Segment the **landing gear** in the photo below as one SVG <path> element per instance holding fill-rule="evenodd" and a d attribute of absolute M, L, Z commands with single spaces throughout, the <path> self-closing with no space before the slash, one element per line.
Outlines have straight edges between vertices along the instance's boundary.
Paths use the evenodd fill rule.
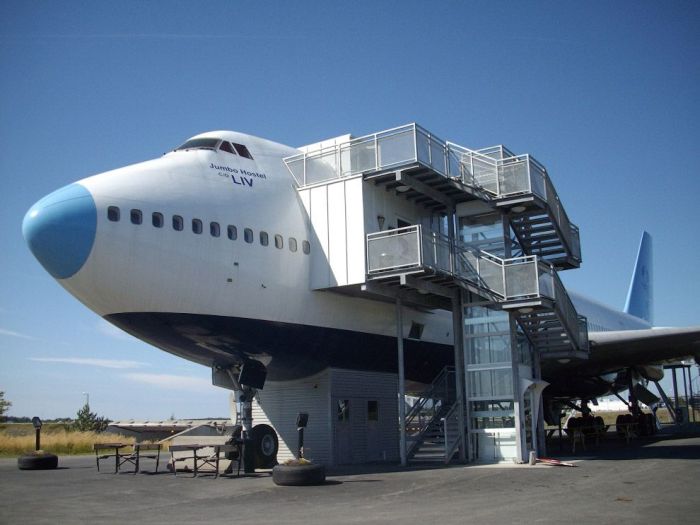
<path fill-rule="evenodd" d="M 237 408 L 237 417 L 242 428 L 241 433 L 241 438 L 243 446 L 243 468 L 245 473 L 254 473 L 256 468 L 271 468 L 277 464 L 278 441 L 277 434 L 271 426 L 264 424 L 253 426 L 253 402 L 258 389 L 262 389 L 265 381 L 266 373 L 265 366 L 256 361 L 248 360 L 239 368 L 214 369 L 214 375 L 224 370 L 231 383 L 226 385 L 218 384 L 234 390 Z"/>

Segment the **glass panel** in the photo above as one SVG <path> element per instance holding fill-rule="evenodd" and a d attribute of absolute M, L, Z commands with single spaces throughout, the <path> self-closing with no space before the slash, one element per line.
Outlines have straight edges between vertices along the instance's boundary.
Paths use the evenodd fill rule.
<path fill-rule="evenodd" d="M 512 371 L 509 367 L 502 369 L 469 371 L 468 376 L 469 397 L 475 397 L 504 396 L 513 396 L 513 390 Z"/>
<path fill-rule="evenodd" d="M 367 417 L 368 421 L 379 421 L 379 410 L 378 401 L 374 400 L 369 400 L 367 406 Z"/>
<path fill-rule="evenodd" d="M 232 240 L 236 240 L 237 238 L 237 227 L 233 225 L 228 225 L 227 230 L 227 234 L 229 239 Z"/>
<path fill-rule="evenodd" d="M 537 294 L 537 263 L 533 260 L 527 262 L 511 264 L 505 266 L 506 287 L 506 294 L 508 298 L 514 298 Z"/>
<path fill-rule="evenodd" d="M 269 237 L 267 232 L 263 231 L 261 231 L 259 235 L 260 239 L 260 244 L 263 246 L 268 246 L 269 242 Z"/>
<path fill-rule="evenodd" d="M 120 220 L 120 210 L 118 207 L 114 206 L 110 206 L 109 208 L 108 206 L 108 213 L 107 213 L 109 221 L 116 222 Z"/>
<path fill-rule="evenodd" d="M 248 228 L 244 228 L 244 239 L 246 243 L 252 243 L 253 241 L 253 233 L 252 229 Z"/>
<path fill-rule="evenodd" d="M 141 210 L 136 209 L 132 209 L 130 213 L 131 224 L 132 223 L 136 225 L 140 225 L 142 222 L 142 214 Z"/>
<path fill-rule="evenodd" d="M 152 225 L 157 228 L 162 228 L 164 223 L 163 215 L 162 214 L 158 212 L 154 212 L 152 215 Z"/>
<path fill-rule="evenodd" d="M 177 231 L 181 231 L 183 230 L 184 222 L 182 217 L 178 215 L 174 215 L 172 218 L 172 225 L 173 229 Z"/>
<path fill-rule="evenodd" d="M 384 136 L 378 138 L 379 154 L 379 163 L 380 167 L 384 167 L 415 160 L 414 141 L 414 130 L 410 130 Z"/>
<path fill-rule="evenodd" d="M 338 400 L 337 405 L 337 417 L 338 421 L 349 421 L 350 413 L 350 400 Z"/>
<path fill-rule="evenodd" d="M 472 428 L 478 429 L 493 428 L 515 428 L 514 401 L 510 400 L 487 400 L 485 401 L 476 401 L 470 403 L 472 420 Z"/>
<path fill-rule="evenodd" d="M 220 227 L 219 223 L 215 222 L 211 222 L 210 225 L 210 235 L 214 237 L 219 237 L 220 235 Z"/>
<path fill-rule="evenodd" d="M 304 240 L 303 242 L 302 240 L 302 249 L 303 253 L 307 255 L 310 254 L 310 244 L 308 241 Z"/>
<path fill-rule="evenodd" d="M 296 252 L 297 250 L 297 241 L 295 238 L 291 237 L 289 239 L 289 248 L 291 252 Z"/>
<path fill-rule="evenodd" d="M 408 232 L 368 239 L 368 258 L 369 264 L 368 271 L 373 272 L 404 267 L 415 266 L 420 263 L 420 258 L 418 242 L 418 230 Z"/>
<path fill-rule="evenodd" d="M 313 157 L 307 157 L 306 162 L 306 184 L 311 184 L 334 179 L 338 177 L 336 158 L 336 149 L 334 148 L 314 155 L 313 153 Z"/>
<path fill-rule="evenodd" d="M 193 233 L 197 234 L 201 234 L 203 229 L 202 225 L 202 221 L 199 219 L 192 219 L 192 229 Z"/>

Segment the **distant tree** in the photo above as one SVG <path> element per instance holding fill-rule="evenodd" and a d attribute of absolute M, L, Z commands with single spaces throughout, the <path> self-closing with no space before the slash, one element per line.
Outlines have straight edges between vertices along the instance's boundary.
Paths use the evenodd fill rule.
<path fill-rule="evenodd" d="M 96 413 L 92 413 L 88 404 L 85 404 L 77 413 L 76 419 L 72 425 L 73 430 L 82 431 L 102 432 L 106 429 L 110 422 L 107 418 L 98 416 Z"/>
<path fill-rule="evenodd" d="M 0 421 L 4 421 L 4 415 L 9 409 L 12 405 L 12 403 L 11 402 L 4 399 L 5 392 L 4 391 L 0 391 Z"/>

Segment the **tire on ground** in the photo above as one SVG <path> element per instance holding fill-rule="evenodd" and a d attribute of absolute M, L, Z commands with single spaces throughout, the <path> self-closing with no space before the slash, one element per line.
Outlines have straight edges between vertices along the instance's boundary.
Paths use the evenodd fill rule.
<path fill-rule="evenodd" d="M 277 456 L 279 445 L 277 435 L 275 431 L 271 426 L 264 424 L 254 425 L 252 431 L 252 435 L 255 463 L 255 468 L 271 468 L 277 465 Z"/>
<path fill-rule="evenodd" d="M 300 486 L 319 485 L 325 483 L 325 469 L 323 465 L 317 464 L 310 464 L 306 465 L 278 465 L 273 468 L 273 480 L 276 485 L 285 486 Z"/>
<path fill-rule="evenodd" d="M 57 468 L 58 462 L 58 456 L 51 454 L 37 455 L 29 454 L 25 455 L 19 456 L 17 461 L 19 470 L 44 470 Z"/>

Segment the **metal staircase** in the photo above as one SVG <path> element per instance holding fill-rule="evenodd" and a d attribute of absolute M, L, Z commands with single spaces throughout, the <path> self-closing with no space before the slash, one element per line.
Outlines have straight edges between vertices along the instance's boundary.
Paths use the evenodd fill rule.
<path fill-rule="evenodd" d="M 525 253 L 536 255 L 560 269 L 578 268 L 581 262 L 579 230 L 569 219 L 544 166 L 530 155 L 515 155 L 502 145 L 480 150 L 471 150 L 448 142 L 448 152 L 459 163 L 461 180 L 468 186 L 482 190 L 497 207 L 510 211 L 510 223 Z"/>
<path fill-rule="evenodd" d="M 407 450 L 407 456 L 413 463 L 426 462 L 449 462 L 456 447 L 452 447 L 452 453 L 448 457 L 446 442 L 446 431 L 452 437 L 451 446 L 454 441 L 454 437 L 458 434 L 455 417 L 451 417 L 457 410 L 456 396 L 455 373 L 454 367 L 445 367 L 428 387 L 418 398 L 407 414 L 405 422 L 408 443 Z M 449 428 L 445 425 L 449 420 Z"/>
<path fill-rule="evenodd" d="M 367 278 L 371 281 L 380 281 L 388 287 L 416 287 L 424 285 L 423 294 L 440 293 L 436 288 L 450 290 L 459 286 L 498 304 L 502 309 L 514 312 L 527 337 L 538 347 L 543 358 L 586 358 L 588 354 L 588 341 L 585 318 L 579 316 L 553 266 L 534 255 L 523 256 L 504 259 L 484 251 L 473 249 L 434 232 L 427 232 L 419 225 L 372 233 L 367 236 Z"/>

